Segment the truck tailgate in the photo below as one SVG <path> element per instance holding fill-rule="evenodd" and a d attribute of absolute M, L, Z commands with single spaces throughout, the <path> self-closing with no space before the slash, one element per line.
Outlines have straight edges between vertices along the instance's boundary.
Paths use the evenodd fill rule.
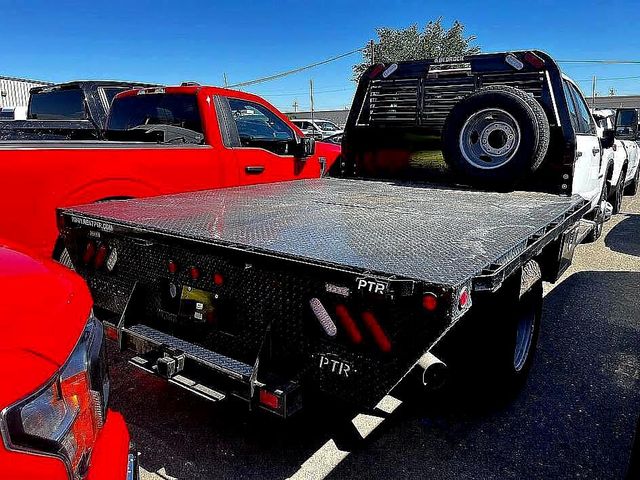
<path fill-rule="evenodd" d="M 458 189 L 422 184 L 408 185 L 385 182 L 326 178 L 212 190 L 81 206 L 63 210 L 62 214 L 130 227 L 134 230 L 158 233 L 212 244 L 256 251 L 301 261 L 419 280 L 440 285 L 457 286 L 526 247 L 529 240 L 584 206 L 586 202 L 579 196 L 562 196 L 536 192 L 517 192 L 503 193 Z"/>

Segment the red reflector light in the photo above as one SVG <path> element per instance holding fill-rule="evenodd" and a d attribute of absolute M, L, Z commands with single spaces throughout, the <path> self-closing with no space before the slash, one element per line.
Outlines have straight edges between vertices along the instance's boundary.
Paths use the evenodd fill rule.
<path fill-rule="evenodd" d="M 217 286 L 219 286 L 223 285 L 224 281 L 224 280 L 223 276 L 219 273 L 215 273 L 213 277 L 214 284 Z"/>
<path fill-rule="evenodd" d="M 83 261 L 86 265 L 87 264 L 92 260 L 96 252 L 96 247 L 94 242 L 93 241 L 89 241 L 85 249 L 85 251 L 83 255 Z"/>
<path fill-rule="evenodd" d="M 366 326 L 370 332 L 373 338 L 379 349 L 383 352 L 387 353 L 391 351 L 391 344 L 388 338 L 380 325 L 374 315 L 370 312 L 362 312 L 362 318 Z"/>
<path fill-rule="evenodd" d="M 116 328 L 109 326 L 105 324 L 104 329 L 104 331 L 107 337 L 112 340 L 117 341 L 118 339 L 118 332 Z"/>
<path fill-rule="evenodd" d="M 384 69 L 385 68 L 383 64 L 377 64 L 377 65 L 373 67 L 370 71 L 368 75 L 370 79 L 372 79 L 378 76 Z"/>
<path fill-rule="evenodd" d="M 438 301 L 436 295 L 432 293 L 426 293 L 423 297 L 422 305 L 425 310 L 432 312 L 436 310 L 438 305 Z"/>
<path fill-rule="evenodd" d="M 168 271 L 173 274 L 174 273 L 176 273 L 178 269 L 177 263 L 172 260 L 169 260 L 168 265 Z"/>
<path fill-rule="evenodd" d="M 104 265 L 108 250 L 106 244 L 101 244 L 98 248 L 97 252 L 94 259 L 94 266 L 97 270 L 98 269 L 102 268 Z"/>
<path fill-rule="evenodd" d="M 470 300 L 470 296 L 466 288 L 464 288 L 460 294 L 459 301 L 459 308 L 463 308 L 466 307 Z"/>
<path fill-rule="evenodd" d="M 259 395 L 259 403 L 271 409 L 276 410 L 280 407 L 280 400 L 278 396 L 273 393 L 269 392 L 265 390 L 260 390 Z"/>
<path fill-rule="evenodd" d="M 336 314 L 341 324 L 351 341 L 355 344 L 360 344 L 362 340 L 362 335 L 355 322 L 347 309 L 344 305 L 340 304 L 336 306 Z"/>
<path fill-rule="evenodd" d="M 190 273 L 191 279 L 195 281 L 199 279 L 200 277 L 200 270 L 196 267 L 192 266 L 190 269 Z"/>
<path fill-rule="evenodd" d="M 532 66 L 537 69 L 542 69 L 545 65 L 545 61 L 534 53 L 532 52 L 527 52 L 524 56 L 523 58 L 526 62 Z"/>

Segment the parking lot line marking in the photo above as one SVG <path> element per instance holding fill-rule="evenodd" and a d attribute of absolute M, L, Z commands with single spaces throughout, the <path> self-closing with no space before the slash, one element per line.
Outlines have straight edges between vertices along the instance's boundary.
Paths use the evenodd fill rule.
<path fill-rule="evenodd" d="M 339 449 L 333 439 L 330 439 L 303 463 L 298 471 L 286 480 L 321 480 L 327 477 L 351 452 Z M 382 417 L 375 415 L 359 413 L 350 421 L 363 439 L 368 436 L 385 421 L 386 417 Z M 386 395 L 374 408 L 386 414 L 391 414 L 404 402 L 390 395 Z"/>
<path fill-rule="evenodd" d="M 334 440 L 329 440 L 301 465 L 300 469 L 287 480 L 322 480 L 328 475 L 348 456 L 350 452 L 340 450 L 336 445 Z"/>
<path fill-rule="evenodd" d="M 354 418 L 352 419 L 352 423 L 360 435 L 363 439 L 372 433 L 385 419 L 382 417 L 371 415 L 363 414 L 359 414 Z"/>

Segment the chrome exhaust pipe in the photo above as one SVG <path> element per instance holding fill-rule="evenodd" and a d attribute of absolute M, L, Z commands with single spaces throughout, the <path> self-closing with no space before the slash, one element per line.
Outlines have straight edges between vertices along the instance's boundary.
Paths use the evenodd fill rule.
<path fill-rule="evenodd" d="M 446 382 L 448 375 L 448 369 L 446 364 L 430 352 L 426 352 L 418 361 L 415 368 L 421 371 L 421 378 L 422 384 L 425 388 L 433 390 L 441 388 Z"/>

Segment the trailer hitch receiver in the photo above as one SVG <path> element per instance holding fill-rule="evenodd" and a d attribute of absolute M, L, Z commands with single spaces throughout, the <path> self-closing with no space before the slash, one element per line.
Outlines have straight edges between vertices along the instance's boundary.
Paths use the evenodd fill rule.
<path fill-rule="evenodd" d="M 185 353 L 182 351 L 171 347 L 163 346 L 162 349 L 162 355 L 157 359 L 156 365 L 158 374 L 163 377 L 168 379 L 183 371 L 185 363 Z"/>

